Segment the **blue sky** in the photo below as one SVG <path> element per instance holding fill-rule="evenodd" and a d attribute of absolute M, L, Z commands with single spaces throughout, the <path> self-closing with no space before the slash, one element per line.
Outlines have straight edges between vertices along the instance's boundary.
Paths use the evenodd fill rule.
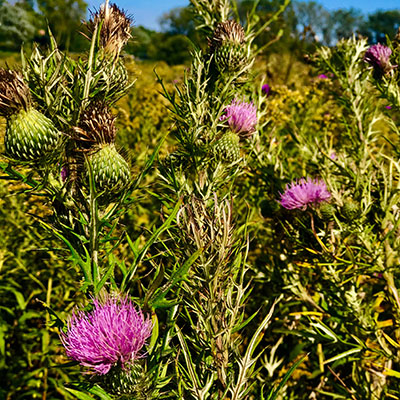
<path fill-rule="evenodd" d="M 164 13 L 175 7 L 185 6 L 189 4 L 189 0 L 113 0 L 110 2 L 115 2 L 120 7 L 126 10 L 135 17 L 135 25 L 141 25 L 153 29 L 158 29 L 159 25 L 158 21 L 163 14 Z M 387 0 L 378 3 L 376 0 L 349 0 L 345 1 L 341 0 L 316 0 L 329 10 L 332 10 L 340 8 L 349 8 L 351 7 L 359 9 L 365 13 L 369 13 L 379 9 L 400 9 L 400 0 Z M 103 0 L 88 0 L 89 6 L 90 9 L 99 8 L 100 4 L 104 2 Z"/>

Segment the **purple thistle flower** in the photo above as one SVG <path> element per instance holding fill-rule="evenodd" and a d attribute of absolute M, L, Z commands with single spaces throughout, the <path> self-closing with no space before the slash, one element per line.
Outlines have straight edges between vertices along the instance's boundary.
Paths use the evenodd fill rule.
<path fill-rule="evenodd" d="M 221 116 L 220 120 L 228 120 L 228 123 L 232 131 L 236 133 L 243 138 L 248 137 L 255 131 L 255 127 L 257 123 L 257 110 L 253 102 L 249 103 L 235 99 L 234 99 L 231 104 L 225 108 L 225 115 Z"/>
<path fill-rule="evenodd" d="M 270 85 L 266 84 L 264 84 L 261 89 L 264 94 L 268 97 L 270 93 L 271 89 Z"/>
<path fill-rule="evenodd" d="M 305 210 L 308 205 L 319 203 L 330 199 L 331 195 L 327 189 L 325 182 L 321 180 L 308 178 L 306 179 L 303 178 L 299 180 L 286 185 L 285 193 L 281 194 L 280 204 L 287 209 L 300 209 Z"/>
<path fill-rule="evenodd" d="M 69 170 L 67 166 L 63 166 L 61 170 L 61 174 L 60 172 L 62 182 L 65 182 L 69 174 Z"/>
<path fill-rule="evenodd" d="M 151 334 L 152 328 L 152 322 L 144 317 L 140 310 L 136 310 L 132 302 L 125 296 L 120 295 L 114 297 L 108 296 L 102 301 L 93 298 L 94 309 L 90 312 L 74 311 L 67 323 L 67 331 L 60 334 L 60 338 L 68 357 L 91 369 L 89 373 L 103 375 L 108 373 L 113 366 L 118 365 L 124 370 L 128 370 L 138 358 L 142 356 L 140 352 L 146 341 Z"/>
<path fill-rule="evenodd" d="M 371 46 L 366 52 L 364 56 L 364 61 L 371 65 L 375 70 L 386 73 L 390 71 L 394 67 L 390 63 L 390 57 L 393 51 L 388 47 L 379 43 Z"/>

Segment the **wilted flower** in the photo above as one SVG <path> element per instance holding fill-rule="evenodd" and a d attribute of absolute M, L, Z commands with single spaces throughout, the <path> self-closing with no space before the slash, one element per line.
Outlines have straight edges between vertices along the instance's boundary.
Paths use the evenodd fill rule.
<path fill-rule="evenodd" d="M 234 99 L 230 105 L 226 107 L 225 111 L 225 115 L 221 116 L 221 120 L 227 120 L 232 131 L 233 131 L 243 138 L 248 137 L 255 131 L 255 127 L 257 123 L 257 110 L 253 102 L 249 103 L 235 99 Z"/>
<path fill-rule="evenodd" d="M 327 189 L 325 182 L 321 180 L 308 178 L 306 179 L 303 178 L 299 180 L 287 185 L 285 191 L 281 196 L 280 203 L 285 209 L 306 209 L 308 205 L 316 204 L 330 199 L 331 195 Z"/>
<path fill-rule="evenodd" d="M 91 19 L 86 24 L 90 33 L 93 34 L 97 28 L 100 28 L 100 43 L 105 52 L 115 55 L 118 55 L 131 37 L 131 30 L 132 18 L 126 15 L 124 11 L 119 9 L 115 4 L 108 5 L 108 3 L 102 5 L 99 11 L 92 13 Z"/>
<path fill-rule="evenodd" d="M 217 68 L 220 72 L 227 71 L 233 72 L 238 70 L 246 65 L 248 61 L 247 51 L 247 47 L 245 44 L 245 32 L 242 26 L 237 22 L 233 20 L 228 20 L 223 22 L 218 23 L 212 37 L 208 40 L 210 52 L 214 54 L 214 58 Z"/>
<path fill-rule="evenodd" d="M 390 57 L 393 51 L 388 47 L 379 43 L 375 45 L 372 45 L 366 52 L 364 56 L 364 60 L 372 66 L 376 70 L 383 73 L 387 73 L 391 71 L 394 67 L 390 64 Z"/>
<path fill-rule="evenodd" d="M 265 83 L 262 87 L 262 92 L 268 97 L 270 93 L 271 89 L 270 85 L 266 84 Z"/>
<path fill-rule="evenodd" d="M 209 39 L 209 45 L 212 51 L 215 51 L 215 49 L 221 47 L 225 43 L 229 42 L 234 44 L 243 45 L 245 42 L 245 33 L 243 27 L 238 23 L 234 20 L 228 20 L 223 22 L 218 23 L 216 28 L 211 39 Z"/>
<path fill-rule="evenodd" d="M 98 299 L 93 299 L 94 308 L 91 312 L 75 311 L 67 322 L 67 331 L 60 334 L 61 341 L 66 350 L 67 356 L 90 369 L 92 373 L 103 375 L 108 373 L 112 367 L 120 367 L 124 370 L 129 370 L 135 361 L 142 356 L 141 351 L 146 341 L 151 334 L 152 324 L 150 320 L 145 318 L 140 310 L 136 310 L 132 302 L 124 295 L 112 297 L 108 296 L 102 301 Z"/>

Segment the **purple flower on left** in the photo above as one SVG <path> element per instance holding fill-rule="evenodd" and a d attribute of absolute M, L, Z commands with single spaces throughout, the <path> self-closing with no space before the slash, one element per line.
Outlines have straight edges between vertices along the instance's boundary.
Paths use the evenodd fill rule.
<path fill-rule="evenodd" d="M 103 375 L 108 373 L 111 368 L 118 365 L 124 370 L 128 371 L 135 361 L 144 355 L 141 351 L 152 331 L 152 321 L 144 317 L 140 309 L 136 309 L 132 302 L 126 296 L 120 295 L 118 296 L 108 296 L 101 300 L 94 298 L 92 311 L 86 312 L 79 310 L 74 311 L 67 323 L 67 331 L 60 334 L 61 341 L 66 350 L 67 356 L 73 360 L 77 361 L 83 366 L 89 368 L 88 373 Z"/>

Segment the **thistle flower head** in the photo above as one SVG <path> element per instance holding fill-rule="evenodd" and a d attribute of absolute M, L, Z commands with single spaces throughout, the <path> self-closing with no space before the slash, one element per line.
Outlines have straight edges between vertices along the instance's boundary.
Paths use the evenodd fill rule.
<path fill-rule="evenodd" d="M 225 115 L 221 116 L 221 120 L 227 120 L 230 127 L 232 131 L 236 132 L 240 137 L 245 138 L 250 136 L 255 131 L 255 127 L 257 123 L 257 110 L 253 102 L 249 103 L 235 99 L 234 99 L 230 105 L 225 108 Z"/>
<path fill-rule="evenodd" d="M 128 17 L 124 11 L 119 9 L 116 4 L 108 5 L 107 1 L 105 5 L 104 3 L 97 12 L 93 13 L 90 19 L 86 24 L 90 33 L 93 34 L 97 28 L 101 27 L 100 34 L 100 46 L 104 49 L 105 53 L 118 56 L 121 50 L 127 43 L 131 37 L 131 30 L 132 18 Z"/>
<path fill-rule="evenodd" d="M 314 205 L 330 199 L 331 195 L 326 186 L 325 182 L 321 180 L 308 178 L 306 179 L 303 178 L 298 181 L 293 182 L 287 185 L 285 191 L 281 196 L 280 203 L 285 209 L 300 209 L 305 210 L 308 205 Z"/>
<path fill-rule="evenodd" d="M 27 85 L 24 81 L 22 75 L 16 71 L 8 70 L 0 68 L 0 115 L 8 117 L 10 115 L 18 113 L 22 109 L 26 111 L 30 108 L 31 102 L 31 98 L 29 89 Z"/>
<path fill-rule="evenodd" d="M 81 115 L 78 127 L 74 127 L 75 139 L 82 144 L 87 144 L 91 147 L 96 144 L 110 144 L 115 142 L 116 132 L 115 121 L 116 117 L 111 112 L 107 106 L 102 103 L 94 103 L 87 108 Z"/>
<path fill-rule="evenodd" d="M 264 84 L 261 89 L 264 94 L 268 97 L 270 93 L 271 89 L 270 85 L 268 84 Z"/>
<path fill-rule="evenodd" d="M 219 47 L 226 42 L 230 42 L 234 44 L 242 45 L 245 41 L 245 33 L 243 27 L 239 23 L 234 20 L 228 20 L 217 24 L 212 37 L 209 41 L 209 45 L 212 51 Z"/>
<path fill-rule="evenodd" d="M 366 52 L 364 56 L 364 61 L 371 65 L 374 69 L 378 71 L 384 73 L 388 73 L 395 67 L 390 64 L 390 57 L 393 51 L 388 47 L 379 43 L 371 46 Z"/>
<path fill-rule="evenodd" d="M 107 374 L 112 367 L 120 367 L 124 370 L 129 370 L 138 358 L 144 355 L 140 352 L 151 334 L 152 324 L 150 320 L 145 318 L 140 310 L 136 309 L 130 300 L 125 296 L 120 295 L 115 297 L 107 296 L 104 300 L 93 299 L 93 310 L 89 312 L 75 311 L 67 322 L 67 331 L 60 334 L 61 341 L 66 350 L 67 356 L 89 369 L 89 373 L 101 375 Z"/>

